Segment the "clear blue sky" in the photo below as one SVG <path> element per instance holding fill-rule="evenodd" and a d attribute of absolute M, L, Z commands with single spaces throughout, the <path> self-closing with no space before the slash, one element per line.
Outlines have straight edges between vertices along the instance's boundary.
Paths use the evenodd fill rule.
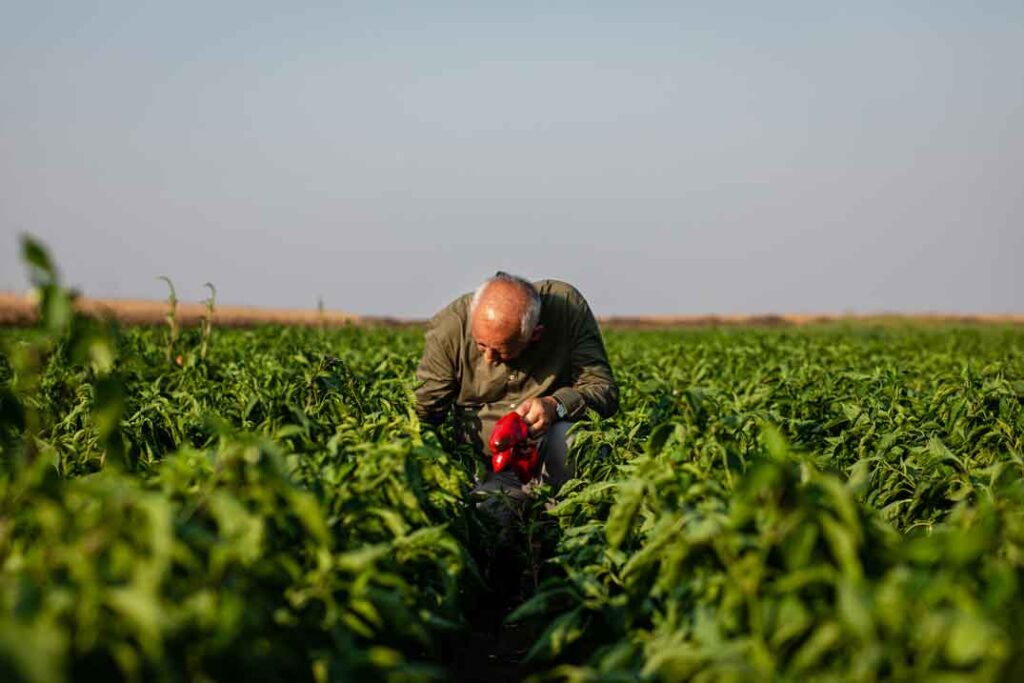
<path fill-rule="evenodd" d="M 572 281 L 602 314 L 806 311 L 1024 312 L 1024 3 L 1017 2 L 789 3 L 439 3 L 89 2 L 4 2 L 0 27 L 0 289 L 22 290 L 27 282 L 18 255 L 18 234 L 28 231 L 48 241 L 68 281 L 92 296 L 162 297 L 161 274 L 173 277 L 183 298 L 201 299 L 203 282 L 214 281 L 224 302 L 312 308 L 320 294 L 328 307 L 361 313 L 426 316 L 497 269 Z"/>

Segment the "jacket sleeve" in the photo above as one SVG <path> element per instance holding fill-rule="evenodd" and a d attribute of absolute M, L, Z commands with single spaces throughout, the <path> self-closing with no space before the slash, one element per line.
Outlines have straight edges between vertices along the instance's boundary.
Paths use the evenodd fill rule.
<path fill-rule="evenodd" d="M 572 368 L 573 386 L 557 389 L 552 395 L 564 405 L 567 411 L 567 419 L 573 420 L 582 418 L 589 406 L 603 418 L 607 418 L 617 413 L 619 392 L 608 360 L 598 324 L 584 298 L 575 289 L 570 297 L 575 311 L 570 324 L 572 347 L 570 354 Z"/>
<path fill-rule="evenodd" d="M 459 326 L 458 321 L 451 311 L 446 309 L 433 318 L 428 325 L 425 335 L 424 351 L 416 372 L 417 384 L 415 391 L 415 411 L 421 422 L 437 426 L 446 418 L 458 393 L 458 370 Z"/>

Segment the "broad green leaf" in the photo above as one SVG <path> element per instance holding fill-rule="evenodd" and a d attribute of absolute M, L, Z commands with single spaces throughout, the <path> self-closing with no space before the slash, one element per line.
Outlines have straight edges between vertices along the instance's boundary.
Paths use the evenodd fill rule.
<path fill-rule="evenodd" d="M 606 529 L 606 534 L 609 545 L 613 548 L 618 548 L 623 542 L 632 527 L 644 498 L 645 488 L 643 481 L 630 480 L 618 487 L 616 500 L 609 513 Z"/>

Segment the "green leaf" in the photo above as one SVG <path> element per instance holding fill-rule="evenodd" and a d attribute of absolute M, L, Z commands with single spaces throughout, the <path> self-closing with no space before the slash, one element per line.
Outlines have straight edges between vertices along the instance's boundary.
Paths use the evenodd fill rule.
<path fill-rule="evenodd" d="M 838 599 L 839 615 L 843 626 L 863 642 L 874 639 L 874 628 L 871 615 L 871 607 L 866 593 L 854 582 L 847 580 L 840 580 L 838 587 Z"/>
<path fill-rule="evenodd" d="M 97 428 L 103 433 L 108 432 L 114 427 L 123 409 L 125 400 L 123 385 L 117 377 L 108 376 L 99 379 L 94 383 L 93 411 L 94 417 L 97 421 Z"/>
<path fill-rule="evenodd" d="M 654 456 L 661 452 L 668 440 L 675 431 L 677 425 L 673 422 L 666 422 L 659 425 L 652 430 L 645 447 L 645 452 L 649 455 Z"/>
<path fill-rule="evenodd" d="M 301 435 L 306 435 L 306 429 L 304 426 L 296 424 L 288 424 L 279 428 L 274 434 L 274 440 L 282 440 L 292 436 Z"/>
<path fill-rule="evenodd" d="M 584 634 L 586 622 L 582 605 L 554 619 L 537 640 L 531 648 L 523 660 L 529 662 L 541 659 L 549 660 L 557 657 L 570 645 L 580 638 Z"/>
<path fill-rule="evenodd" d="M 624 541 L 632 526 L 644 498 L 646 488 L 643 481 L 631 480 L 624 483 L 617 489 L 618 496 L 609 513 L 606 528 L 606 535 L 609 545 L 613 548 L 618 548 Z"/>
<path fill-rule="evenodd" d="M 840 640 L 842 632 L 838 624 L 828 621 L 818 627 L 807 641 L 796 652 L 791 662 L 792 669 L 797 672 L 809 670 L 817 664 Z"/>
<path fill-rule="evenodd" d="M 71 300 L 65 292 L 57 287 L 53 286 L 43 290 L 40 312 L 42 326 L 52 334 L 61 335 L 66 331 L 71 322 L 73 315 L 73 310 Z"/>
<path fill-rule="evenodd" d="M 954 620 L 947 639 L 945 648 L 946 656 L 953 665 L 962 667 L 971 666 L 987 655 L 995 654 L 997 650 L 1001 650 L 1003 645 L 1001 635 L 985 621 L 976 617 L 961 616 Z"/>
<path fill-rule="evenodd" d="M 38 241 L 27 235 L 22 235 L 21 241 L 22 249 L 22 258 L 30 267 L 30 273 L 33 284 L 39 287 L 44 287 L 57 284 L 57 273 L 46 248 Z"/>
<path fill-rule="evenodd" d="M 782 599 L 781 603 L 779 604 L 775 630 L 770 634 L 770 642 L 774 648 L 779 648 L 791 640 L 801 635 L 812 625 L 813 621 L 810 613 L 799 599 L 794 596 L 790 595 Z"/>
<path fill-rule="evenodd" d="M 552 607 L 553 602 L 559 597 L 573 597 L 573 593 L 568 587 L 562 586 L 536 593 L 529 599 L 521 604 L 505 617 L 505 623 L 514 623 L 546 614 Z"/>
<path fill-rule="evenodd" d="M 858 553 L 859 535 L 856 531 L 846 527 L 836 521 L 829 515 L 823 514 L 821 518 L 822 528 L 830 549 L 839 567 L 849 579 L 858 580 L 864 575 Z"/>
<path fill-rule="evenodd" d="M 789 445 L 782 433 L 776 426 L 769 423 L 764 423 L 761 427 L 761 436 L 764 444 L 769 456 L 775 459 L 780 460 L 786 459 L 789 454 Z"/>

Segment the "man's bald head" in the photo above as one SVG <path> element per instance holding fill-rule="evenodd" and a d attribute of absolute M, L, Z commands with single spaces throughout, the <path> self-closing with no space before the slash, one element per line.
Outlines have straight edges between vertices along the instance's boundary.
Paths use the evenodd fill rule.
<path fill-rule="evenodd" d="M 480 286 L 475 292 L 470 308 L 470 318 L 471 330 L 478 346 L 489 362 L 498 362 L 514 358 L 532 341 L 539 337 L 540 296 L 529 281 L 500 271 Z"/>

